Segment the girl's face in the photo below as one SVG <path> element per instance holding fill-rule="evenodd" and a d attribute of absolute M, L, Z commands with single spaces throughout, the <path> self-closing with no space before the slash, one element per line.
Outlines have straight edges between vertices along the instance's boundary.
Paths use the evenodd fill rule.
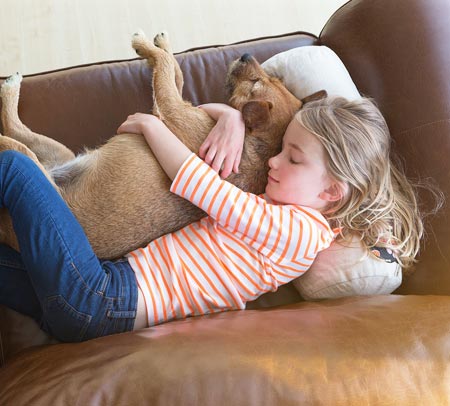
<path fill-rule="evenodd" d="M 269 175 L 266 190 L 268 197 L 278 203 L 300 205 L 309 207 L 319 210 L 325 209 L 331 200 L 330 195 L 334 193 L 335 183 L 327 172 L 325 150 L 317 137 L 304 128 L 297 120 L 293 119 L 289 125 L 283 138 L 283 145 L 280 153 L 269 160 Z"/>

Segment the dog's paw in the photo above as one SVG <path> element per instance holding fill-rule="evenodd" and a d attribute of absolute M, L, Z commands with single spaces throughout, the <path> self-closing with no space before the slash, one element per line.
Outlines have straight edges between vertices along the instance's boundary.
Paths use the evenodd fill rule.
<path fill-rule="evenodd" d="M 132 46 L 133 48 L 139 56 L 143 57 L 147 57 L 148 55 L 149 48 L 153 47 L 153 45 L 148 39 L 145 34 L 142 30 L 139 30 L 133 34 L 132 39 Z"/>
<path fill-rule="evenodd" d="M 167 32 L 163 31 L 164 32 L 159 33 L 154 37 L 153 42 L 155 46 L 161 49 L 166 51 L 171 52 L 170 46 L 169 37 Z"/>
<path fill-rule="evenodd" d="M 133 36 L 132 40 L 135 41 L 146 40 L 147 37 L 142 29 L 138 29 L 133 35 Z"/>
<path fill-rule="evenodd" d="M 18 72 L 16 72 L 16 73 L 12 75 L 5 80 L 1 86 L 0 92 L 1 96 L 5 95 L 12 90 L 19 88 L 22 81 L 22 75 Z"/>
<path fill-rule="evenodd" d="M 16 72 L 16 73 L 10 76 L 6 79 L 2 85 L 2 87 L 5 86 L 15 86 L 20 85 L 20 84 L 22 81 L 22 75 L 18 72 Z"/>

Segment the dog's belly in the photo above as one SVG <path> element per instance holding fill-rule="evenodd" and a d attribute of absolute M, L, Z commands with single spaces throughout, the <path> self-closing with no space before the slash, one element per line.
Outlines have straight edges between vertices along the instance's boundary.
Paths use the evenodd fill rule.
<path fill-rule="evenodd" d="M 150 151 L 143 137 L 133 135 L 120 137 L 95 151 L 92 157 L 78 158 L 79 164 L 71 166 L 72 176 L 69 182 L 66 177 L 61 186 L 62 195 L 83 227 L 97 255 L 101 258 L 117 258 L 139 247 L 160 236 L 176 230 L 202 217 L 204 213 L 183 199 L 176 196 L 169 191 L 170 181 L 164 173 Z"/>

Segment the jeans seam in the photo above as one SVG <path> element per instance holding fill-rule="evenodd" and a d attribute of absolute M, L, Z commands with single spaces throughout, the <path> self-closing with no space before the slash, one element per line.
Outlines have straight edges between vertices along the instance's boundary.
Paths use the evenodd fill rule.
<path fill-rule="evenodd" d="M 61 294 L 57 294 L 57 295 L 48 296 L 46 299 L 46 306 L 50 303 L 60 298 L 64 299 L 65 302 L 72 312 L 78 316 L 76 317 L 80 320 L 84 320 L 88 315 L 91 319 L 93 315 L 86 314 L 88 313 L 81 312 L 74 307 L 66 300 L 65 296 Z"/>
<path fill-rule="evenodd" d="M 83 328 L 77 332 L 76 341 L 83 341 L 85 337 L 90 325 L 94 318 L 92 314 L 85 313 L 80 311 L 74 307 L 66 300 L 65 295 L 60 294 L 50 296 L 45 299 L 44 314 L 48 311 L 49 305 L 55 302 L 59 309 L 67 314 L 67 310 L 69 309 L 71 314 L 79 321 L 83 323 Z M 62 305 L 58 303 L 59 298 L 63 301 Z"/>
<path fill-rule="evenodd" d="M 2 265 L 19 270 L 26 271 L 26 268 L 23 266 L 16 263 L 18 262 L 14 262 L 6 260 L 0 259 L 0 265 Z"/>
<path fill-rule="evenodd" d="M 95 337 L 99 337 L 104 336 L 104 333 L 108 323 L 110 321 L 108 317 L 108 313 L 113 306 L 112 300 L 105 297 L 104 298 L 107 302 L 105 305 L 105 311 L 103 312 L 99 322 L 95 331 Z"/>
<path fill-rule="evenodd" d="M 104 271 L 105 277 L 101 283 L 101 285 L 98 290 L 97 293 L 100 295 L 104 297 L 106 288 L 111 279 L 111 272 L 108 272 Z"/>

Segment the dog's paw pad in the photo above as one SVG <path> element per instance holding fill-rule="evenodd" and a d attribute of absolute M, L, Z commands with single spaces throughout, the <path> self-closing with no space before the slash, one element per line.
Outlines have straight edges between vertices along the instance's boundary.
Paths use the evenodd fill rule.
<path fill-rule="evenodd" d="M 163 31 L 164 32 L 159 33 L 154 37 L 153 41 L 154 45 L 164 50 L 168 50 L 169 48 L 169 36 L 167 32 Z"/>
<path fill-rule="evenodd" d="M 16 72 L 16 73 L 8 77 L 5 81 L 3 85 L 14 86 L 20 84 L 22 81 L 22 75 L 18 72 Z"/>
<path fill-rule="evenodd" d="M 134 46 L 133 47 L 137 55 L 141 57 L 144 57 L 144 54 L 138 47 Z"/>
<path fill-rule="evenodd" d="M 18 72 L 16 72 L 16 73 L 10 76 L 5 80 L 1 86 L 1 90 L 2 94 L 3 94 L 9 90 L 12 89 L 20 87 L 20 85 L 22 81 L 22 75 Z"/>
<path fill-rule="evenodd" d="M 132 46 L 138 55 L 142 57 L 146 56 L 147 50 L 149 43 L 149 42 L 145 34 L 142 30 L 139 30 L 133 34 L 132 39 Z"/>
<path fill-rule="evenodd" d="M 145 39 L 146 37 L 146 36 L 143 30 L 142 29 L 138 29 L 133 35 L 133 40 L 141 39 Z"/>

